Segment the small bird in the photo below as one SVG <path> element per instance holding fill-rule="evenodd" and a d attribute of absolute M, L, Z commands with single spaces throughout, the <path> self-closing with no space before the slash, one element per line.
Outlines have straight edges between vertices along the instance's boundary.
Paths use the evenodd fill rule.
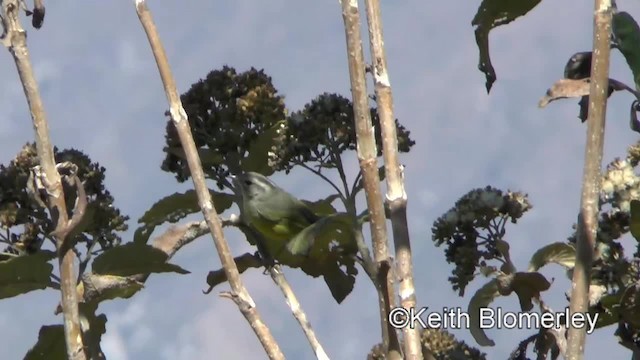
<path fill-rule="evenodd" d="M 593 54 L 590 50 L 585 52 L 580 52 L 576 53 L 570 58 L 565 66 L 564 73 L 564 77 L 567 79 L 579 80 L 587 78 L 590 78 Z M 588 110 L 589 96 L 583 96 L 579 102 L 580 110 L 579 118 L 584 122 L 588 119 Z M 611 83 L 608 88 L 608 93 L 607 97 L 610 97 L 614 90 Z"/>
<path fill-rule="evenodd" d="M 580 52 L 576 53 L 570 58 L 565 66 L 564 73 L 564 78 L 578 80 L 590 77 L 592 60 L 592 51 L 587 51 L 585 52 Z"/>
<path fill-rule="evenodd" d="M 32 11 L 27 8 L 25 0 L 21 0 L 21 7 L 25 9 L 26 16 L 32 16 L 32 26 L 36 29 L 41 29 L 44 19 L 46 10 L 43 3 L 43 0 L 34 0 L 34 7 Z"/>
<path fill-rule="evenodd" d="M 241 204 L 239 204 L 244 221 L 262 235 L 269 244 L 268 248 L 274 249 L 286 247 L 292 255 L 308 255 L 313 239 L 302 237 L 294 238 L 298 233 L 322 219 L 317 215 L 304 203 L 279 187 L 266 177 L 256 172 L 248 172 L 236 176 L 232 176 L 232 180 L 242 196 Z M 278 252 L 268 255 L 277 256 Z"/>

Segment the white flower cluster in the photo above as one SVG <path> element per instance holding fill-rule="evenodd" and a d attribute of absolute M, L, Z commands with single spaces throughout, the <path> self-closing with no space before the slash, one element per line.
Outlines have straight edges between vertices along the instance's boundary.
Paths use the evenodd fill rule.
<path fill-rule="evenodd" d="M 472 222 L 477 216 L 475 213 L 477 209 L 491 209 L 497 212 L 504 204 L 504 199 L 500 191 L 495 189 L 476 189 L 463 198 L 465 201 L 460 203 L 459 206 L 450 209 L 443 217 L 444 221 L 452 225 L 454 225 L 460 222 Z"/>
<path fill-rule="evenodd" d="M 515 210 L 515 214 L 520 214 L 532 208 L 525 194 L 509 191 L 505 194 L 501 191 L 492 187 L 488 187 L 483 189 L 476 189 L 471 191 L 460 199 L 453 208 L 444 214 L 441 218 L 445 223 L 455 226 L 456 224 L 472 222 L 483 216 L 492 218 L 497 216 L 501 213 L 509 213 L 509 210 Z"/>
<path fill-rule="evenodd" d="M 616 159 L 607 166 L 607 169 L 602 179 L 601 186 L 601 197 L 603 201 L 611 204 L 614 209 L 616 208 L 623 212 L 628 213 L 630 209 L 630 201 L 636 199 L 640 199 L 640 179 L 636 174 L 631 164 L 626 160 Z"/>

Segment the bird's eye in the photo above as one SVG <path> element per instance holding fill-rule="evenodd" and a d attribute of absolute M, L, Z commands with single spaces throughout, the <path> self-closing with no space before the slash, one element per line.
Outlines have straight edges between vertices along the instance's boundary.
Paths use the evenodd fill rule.
<path fill-rule="evenodd" d="M 246 180 L 244 181 L 245 185 L 249 186 L 253 184 L 252 183 L 250 180 Z"/>

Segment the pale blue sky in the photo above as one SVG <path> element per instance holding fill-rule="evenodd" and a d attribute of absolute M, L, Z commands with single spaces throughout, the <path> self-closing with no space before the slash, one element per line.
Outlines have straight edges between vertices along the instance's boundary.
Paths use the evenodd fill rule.
<path fill-rule="evenodd" d="M 577 120 L 577 100 L 556 102 L 541 110 L 536 104 L 551 83 L 562 75 L 564 63 L 575 52 L 591 49 L 593 4 L 589 1 L 542 2 L 532 13 L 491 33 L 491 55 L 499 78 L 489 96 L 485 92 L 483 75 L 477 69 L 478 56 L 471 22 L 478 2 L 383 1 L 384 32 L 396 115 L 418 142 L 411 153 L 401 156 L 406 169 L 410 224 L 418 304 L 436 309 L 466 304 L 483 279 L 474 282 L 464 299 L 457 297 L 446 280 L 452 268 L 445 262 L 442 249 L 432 246 L 430 225 L 469 189 L 488 185 L 527 192 L 534 207 L 517 226 L 508 226 L 507 234 L 515 264 L 523 270 L 535 248 L 569 237 L 579 201 L 586 126 Z M 190 188 L 192 183 L 176 184 L 172 175 L 160 171 L 167 104 L 150 50 L 131 1 L 111 2 L 62 0 L 48 3 L 45 24 L 41 31 L 29 30 L 29 47 L 56 146 L 78 148 L 107 168 L 106 183 L 122 212 L 131 216 L 130 228 L 134 231 L 137 218 L 160 197 Z M 296 110 L 322 92 L 337 92 L 350 97 L 341 10 L 337 1 L 287 1 L 251 2 L 241 1 L 170 1 L 150 3 L 181 93 L 209 71 L 228 64 L 240 71 L 253 67 L 264 68 L 286 99 L 287 108 Z M 188 275 L 153 275 L 134 299 L 110 301 L 99 308 L 109 319 L 102 347 L 110 360 L 147 359 L 260 359 L 266 357 L 254 335 L 233 303 L 213 294 L 202 296 L 207 272 L 220 266 L 210 237 L 204 237 L 178 252 L 173 262 L 193 272 Z M 331 359 L 362 359 L 379 337 L 375 291 L 365 277 L 359 278 L 353 293 L 341 306 L 334 303 L 323 281 L 289 270 L 287 275 Z M 62 322 L 52 314 L 60 295 L 52 291 L 38 291 L 0 303 L 0 359 L 20 359 L 36 339 L 40 325 Z M 260 271 L 250 271 L 242 277 L 288 359 L 310 359 L 314 356 L 276 286 Z M 9 53 L 0 56 L 0 162 L 7 163 L 33 134 L 27 106 Z M 638 137 L 628 129 L 629 94 L 615 94 L 609 103 L 604 161 L 624 154 L 624 148 Z M 328 195 L 328 186 L 299 171 L 289 176 L 278 174 L 273 179 L 294 194 L 312 200 Z M 631 357 L 629 352 L 616 344 L 610 327 L 588 338 L 586 359 Z M 530 331 L 489 330 L 488 334 L 498 345 L 483 349 L 491 359 L 504 359 Z M 568 284 L 558 268 L 542 271 L 556 279 L 545 299 L 556 309 L 562 308 Z M 620 55 L 615 51 L 610 76 L 629 83 L 631 75 Z M 226 232 L 236 255 L 251 249 L 235 231 Z M 640 17 L 640 5 L 633 0 L 617 1 L 620 8 Z M 497 305 L 516 310 L 517 298 L 499 299 Z M 467 330 L 452 331 L 460 338 L 475 345 Z M 349 162 L 352 177 L 358 169 L 353 156 Z"/>

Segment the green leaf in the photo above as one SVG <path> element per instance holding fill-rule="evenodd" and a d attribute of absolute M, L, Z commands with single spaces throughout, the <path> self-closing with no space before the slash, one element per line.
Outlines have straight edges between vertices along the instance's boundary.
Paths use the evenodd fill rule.
<path fill-rule="evenodd" d="M 499 296 L 497 280 L 492 279 L 476 292 L 470 301 L 468 308 L 470 332 L 476 341 L 481 346 L 495 346 L 495 342 L 487 337 L 481 325 L 481 318 L 480 313 L 481 309 L 486 308 L 493 302 L 493 300 Z"/>
<path fill-rule="evenodd" d="M 640 200 L 631 200 L 630 205 L 630 232 L 634 238 L 638 241 L 640 241 Z"/>
<path fill-rule="evenodd" d="M 138 274 L 143 274 L 169 272 L 175 272 L 181 274 L 188 274 L 188 271 L 174 264 L 167 263 L 168 256 L 160 250 L 148 245 L 133 242 L 118 246 L 107 250 L 94 259 L 92 266 L 92 271 L 97 274 L 105 275 L 128 276 Z"/>
<path fill-rule="evenodd" d="M 50 276 L 53 269 L 53 265 L 47 262 L 55 257 L 55 253 L 48 251 L 42 251 L 35 254 L 16 257 L 0 262 L 0 299 L 13 297 L 35 290 L 40 290 L 44 289 L 51 284 Z"/>
<path fill-rule="evenodd" d="M 333 297 L 339 305 L 350 293 L 351 293 L 354 287 L 355 283 L 355 278 L 352 274 L 346 273 L 339 267 L 328 267 L 324 274 L 323 278 L 329 289 Z"/>
<path fill-rule="evenodd" d="M 636 89 L 640 91 L 640 28 L 632 16 L 626 12 L 617 12 L 613 17 L 612 29 L 618 46 L 616 46 L 625 58 L 633 74 Z"/>
<path fill-rule="evenodd" d="M 246 172 L 253 171 L 268 176 L 274 173 L 274 169 L 269 164 L 269 152 L 271 152 L 274 147 L 278 148 L 282 146 L 281 141 L 282 135 L 277 132 L 283 129 L 282 125 L 287 123 L 283 119 L 259 135 L 250 145 L 248 149 L 248 153 L 246 157 L 242 159 L 241 164 L 242 169 Z"/>
<path fill-rule="evenodd" d="M 299 233 L 286 245 L 286 249 L 278 249 L 278 244 L 267 243 L 266 247 L 270 254 L 277 254 L 273 257 L 284 265 L 295 268 L 300 268 L 308 275 L 315 277 L 323 276 L 325 282 L 329 288 L 335 300 L 340 303 L 350 294 L 353 289 L 357 272 L 354 255 L 358 252 L 354 232 L 356 228 L 352 216 L 346 213 L 336 213 L 322 218 Z"/>
<path fill-rule="evenodd" d="M 499 294 L 503 296 L 507 296 L 514 292 L 517 294 L 521 307 L 522 311 L 530 311 L 533 307 L 532 298 L 540 299 L 540 292 L 548 290 L 551 284 L 543 275 L 537 272 L 518 272 L 514 274 L 504 275 L 498 276 L 497 281 Z"/>
<path fill-rule="evenodd" d="M 201 211 L 198 202 L 197 194 L 195 190 L 189 190 L 183 193 L 175 193 L 164 198 L 155 203 L 137 222 L 145 224 L 137 229 L 134 236 L 134 241 L 138 243 L 146 243 L 154 229 L 158 226 L 166 222 L 175 223 L 189 215 Z M 210 191 L 217 213 L 221 213 L 230 208 L 233 204 L 234 195 L 212 191 Z"/>
<path fill-rule="evenodd" d="M 622 295 L 620 302 L 620 310 L 621 320 L 622 320 L 633 328 L 638 328 L 640 325 L 640 289 L 633 285 L 626 288 Z"/>
<path fill-rule="evenodd" d="M 592 306 L 589 310 L 590 314 L 598 314 L 596 328 L 602 328 L 622 321 L 636 329 L 640 324 L 640 291 L 633 285 L 628 287 L 613 294 L 609 294 L 602 297 L 599 301 L 596 306 Z"/>
<path fill-rule="evenodd" d="M 253 254 L 246 253 L 242 255 L 234 258 L 237 267 L 240 274 L 244 273 L 244 272 L 250 268 L 259 268 L 263 265 L 262 261 L 254 256 Z M 215 286 L 227 281 L 227 277 L 224 269 L 219 269 L 214 271 L 210 271 L 207 276 L 206 281 L 209 286 L 208 290 L 204 291 L 206 295 L 211 292 Z"/>
<path fill-rule="evenodd" d="M 222 164 L 223 160 L 224 160 L 219 151 L 214 150 L 206 148 L 198 148 L 197 150 L 201 163 L 203 167 L 209 167 Z M 167 148 L 167 152 L 176 156 L 182 160 L 186 160 L 186 155 L 183 148 L 181 147 Z"/>
<path fill-rule="evenodd" d="M 568 269 L 573 268 L 575 264 L 576 251 L 572 245 L 567 243 L 557 242 L 545 246 L 535 252 L 530 261 L 528 271 L 531 272 L 536 271 L 550 263 L 556 263 Z"/>
<path fill-rule="evenodd" d="M 598 307 L 593 307 L 589 309 L 590 314 L 598 314 L 597 324 L 595 328 L 600 328 L 615 324 L 622 318 L 621 311 L 620 301 L 623 295 L 620 291 L 619 293 L 614 294 L 606 295 L 601 298 Z"/>
<path fill-rule="evenodd" d="M 333 194 L 325 198 L 318 200 L 314 202 L 310 202 L 305 200 L 300 200 L 303 202 L 318 216 L 325 216 L 333 214 L 337 211 L 332 205 L 333 202 L 340 197 L 338 194 Z"/>
<path fill-rule="evenodd" d="M 538 0 L 522 0 L 518 1 L 500 0 L 483 0 L 478 9 L 477 13 L 472 21 L 472 25 L 476 26 L 475 35 L 480 55 L 480 59 L 478 67 L 485 75 L 487 92 L 489 92 L 493 84 L 497 78 L 496 73 L 491 63 L 489 51 L 489 33 L 493 28 L 510 23 L 517 18 L 526 14 L 541 2 Z"/>
<path fill-rule="evenodd" d="M 292 239 L 288 242 L 287 247 L 292 254 L 297 255 L 302 254 L 307 255 L 311 251 L 311 256 L 321 260 L 327 253 L 329 245 L 337 246 L 343 249 L 350 249 L 352 250 L 357 248 L 353 231 L 352 217 L 346 213 L 336 213 L 322 218 L 299 233 Z"/>
<path fill-rule="evenodd" d="M 358 250 L 355 238 L 355 227 L 352 216 L 346 213 L 337 213 L 323 218 L 307 229 L 313 234 L 310 251 L 307 260 L 302 267 L 306 274 L 313 273 L 316 267 L 320 270 L 328 287 L 337 303 L 341 303 L 352 291 L 355 283 L 356 270 L 354 257 Z"/>
<path fill-rule="evenodd" d="M 63 325 L 47 325 L 40 328 L 37 342 L 27 353 L 24 360 L 67 360 L 66 345 L 64 335 L 64 329 Z"/>

